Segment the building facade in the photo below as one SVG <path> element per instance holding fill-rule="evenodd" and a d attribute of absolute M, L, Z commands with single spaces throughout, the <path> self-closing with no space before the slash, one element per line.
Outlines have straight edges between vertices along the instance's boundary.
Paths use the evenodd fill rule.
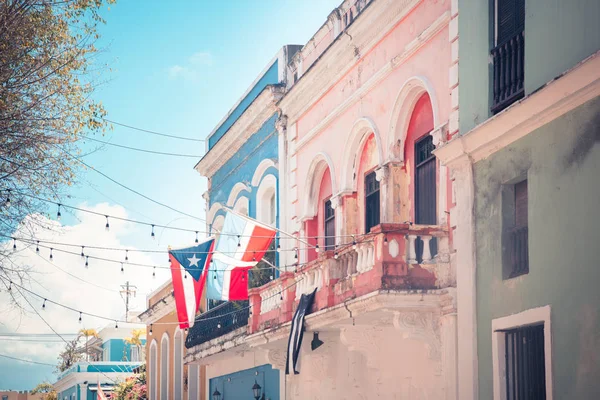
<path fill-rule="evenodd" d="M 136 368 L 143 364 L 146 339 L 144 335 L 140 337 L 142 346 L 130 345 L 125 339 L 132 336 L 133 329 L 144 329 L 145 325 L 135 324 L 122 324 L 122 327 L 107 326 L 98 332 L 98 337 L 90 339 L 86 345 L 82 345 L 81 352 L 86 350 L 82 347 L 87 346 L 87 353 L 91 354 L 89 361 L 77 362 L 68 369 L 59 374 L 54 385 L 58 400 L 96 400 L 98 383 L 107 394 L 111 392 L 114 385 L 133 375 Z"/>
<path fill-rule="evenodd" d="M 260 193 L 255 169 L 236 167 L 240 161 L 250 159 L 246 148 L 250 143 L 258 124 L 245 129 L 245 115 L 255 116 L 263 99 L 273 103 L 268 129 L 277 137 L 277 186 L 278 227 L 296 239 L 278 238 L 280 275 L 250 290 L 249 307 L 238 311 L 230 304 L 207 314 L 189 331 L 186 363 L 207 365 L 206 396 L 216 394 L 229 398 L 251 398 L 254 383 L 260 386 L 265 399 L 420 398 L 457 399 L 455 273 L 452 230 L 448 215 L 451 204 L 448 172 L 431 153 L 448 139 L 451 111 L 451 34 L 453 19 L 449 1 L 346 0 L 339 5 L 306 45 L 290 55 L 283 71 L 289 78 L 280 84 L 277 99 L 263 91 L 212 148 L 211 141 L 220 127 L 209 138 L 209 152 L 196 168 L 209 179 L 208 221 L 214 221 L 223 205 L 262 220 L 260 195 L 253 206 L 254 193 Z M 292 316 L 300 297 L 317 290 L 312 312 L 307 318 L 298 375 L 285 375 L 286 350 Z M 229 191 L 220 189 L 226 180 L 217 176 L 233 176 L 242 172 L 247 176 L 228 180 Z M 232 156 L 221 157 L 225 149 L 237 157 L 235 166 L 228 164 Z M 321 345 L 311 350 L 311 338 Z M 253 154 L 272 150 L 260 147 Z"/>
<path fill-rule="evenodd" d="M 204 400 L 202 380 L 204 376 L 204 370 L 198 365 L 185 365 L 184 360 L 187 350 L 184 345 L 187 333 L 179 328 L 172 282 L 169 280 L 147 296 L 147 310 L 140 314 L 139 318 L 146 326 L 148 337 L 146 344 L 146 376 L 148 388 L 148 399 L 153 400 L 169 400 L 173 399 L 192 400 Z M 201 310 L 205 307 L 202 303 Z"/>
<path fill-rule="evenodd" d="M 40 393 L 36 394 L 32 394 L 27 391 L 0 391 L 0 399 L 3 400 L 42 400 L 43 394 Z"/>
<path fill-rule="evenodd" d="M 592 250 L 597 242 L 596 226 L 600 223 L 598 210 L 600 159 L 600 31 L 596 16 L 600 15 L 600 2 L 582 0 L 550 3 L 538 0 L 494 1 L 461 0 L 457 2 L 455 31 L 457 72 L 455 84 L 457 101 L 453 101 L 453 111 L 458 128 L 449 142 L 435 151 L 436 156 L 450 169 L 454 199 L 450 217 L 455 228 L 454 243 L 457 252 L 458 324 L 461 333 L 458 343 L 459 399 L 590 399 L 599 397 L 600 296 L 593 286 L 600 278 Z"/>
<path fill-rule="evenodd" d="M 281 99 L 292 79 L 288 66 L 300 46 L 287 45 L 282 48 L 208 137 L 206 153 L 196 166 L 196 170 L 208 180 L 208 190 L 204 196 L 207 203 L 207 215 L 208 229 L 218 235 L 228 209 L 248 216 L 273 227 L 279 227 L 281 219 L 280 202 L 280 186 L 283 178 L 279 171 L 280 160 L 283 154 L 282 139 L 277 128 L 279 117 L 277 102 Z M 250 392 L 255 380 L 260 380 L 265 395 L 273 400 L 279 399 L 280 372 L 266 360 L 248 363 L 249 359 L 240 360 L 236 352 L 222 354 L 217 358 L 206 358 L 191 364 L 202 364 L 206 369 L 205 396 L 218 392 L 227 398 L 242 398 Z M 187 344 L 216 340 L 224 334 L 235 335 L 241 331 L 245 331 L 250 313 L 247 308 L 248 302 L 213 304 L 192 329 Z M 250 287 L 257 287 L 276 279 L 280 271 L 261 261 L 258 267 L 250 271 Z M 265 258 L 272 265 L 281 265 L 276 248 L 283 239 L 279 234 Z"/>

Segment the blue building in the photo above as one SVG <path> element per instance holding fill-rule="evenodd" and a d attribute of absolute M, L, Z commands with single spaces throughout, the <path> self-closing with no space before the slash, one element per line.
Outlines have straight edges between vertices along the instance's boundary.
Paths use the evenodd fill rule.
<path fill-rule="evenodd" d="M 90 360 L 76 363 L 66 370 L 59 374 L 54 387 L 57 392 L 59 400 L 97 400 L 98 382 L 105 393 L 110 393 L 114 385 L 132 376 L 135 369 L 143 364 L 145 360 L 144 352 L 146 340 L 145 336 L 141 339 L 142 345 L 137 347 L 126 342 L 125 338 L 130 337 L 133 329 L 146 329 L 143 325 L 129 324 L 125 327 L 116 328 L 108 326 L 99 331 L 97 338 L 90 338 L 87 344 L 87 350 Z M 85 353 L 86 344 L 82 344 L 81 351 Z"/>
<path fill-rule="evenodd" d="M 291 59 L 302 46 L 284 46 L 208 137 L 204 156 L 195 167 L 200 174 L 208 179 L 208 190 L 204 196 L 207 203 L 207 224 L 210 231 L 217 232 L 222 228 L 227 209 L 231 209 L 275 227 L 280 227 L 280 209 L 283 203 L 279 198 L 279 181 L 284 178 L 279 173 L 279 160 L 283 151 L 284 139 L 278 128 L 279 114 L 277 104 L 284 94 L 292 79 L 288 66 Z M 206 370 L 208 395 L 216 392 L 227 393 L 227 398 L 245 398 L 252 394 L 251 387 L 257 382 L 267 397 L 273 400 L 279 399 L 280 372 L 267 363 L 231 363 L 225 360 L 211 363 Z M 237 316 L 219 328 L 219 334 L 236 335 L 237 331 L 245 331 L 249 314 L 231 314 L 230 305 L 224 304 L 209 311 L 205 316 L 217 316 L 224 313 Z M 215 337 L 209 323 L 195 324 L 190 333 L 186 345 L 189 349 L 206 344 Z M 260 286 L 276 276 L 278 271 L 261 269 L 251 273 L 250 286 Z M 279 263 L 274 251 L 265 256 L 272 263 Z M 189 352 L 186 361 L 194 362 L 194 354 Z"/>

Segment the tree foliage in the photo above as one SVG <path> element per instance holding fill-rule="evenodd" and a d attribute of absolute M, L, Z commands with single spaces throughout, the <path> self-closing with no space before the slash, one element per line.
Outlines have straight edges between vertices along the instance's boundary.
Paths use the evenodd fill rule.
<path fill-rule="evenodd" d="M 59 354 L 58 359 L 58 364 L 56 369 L 58 373 L 64 372 L 71 367 L 76 363 L 83 360 L 84 356 L 84 353 L 79 346 L 80 336 L 66 343 L 64 350 Z"/>
<path fill-rule="evenodd" d="M 0 242 L 12 235 L 16 227 L 27 230 L 33 230 L 39 218 L 24 218 L 28 215 L 45 210 L 45 204 L 33 197 L 60 200 L 61 188 L 74 183 L 77 164 L 77 142 L 86 133 L 102 131 L 108 126 L 103 119 L 106 113 L 101 104 L 93 101 L 90 97 L 98 84 L 97 73 L 106 67 L 98 65 L 94 58 L 98 51 L 95 44 L 99 36 L 96 29 L 99 23 L 104 22 L 99 13 L 104 4 L 115 0 L 2 0 L 0 4 L 0 231 Z M 7 264 L 8 251 L 0 251 L 0 275 L 15 281 L 23 281 L 24 272 Z"/>
<path fill-rule="evenodd" d="M 52 384 L 48 382 L 43 382 L 39 384 L 30 392 L 33 394 L 42 394 L 42 400 L 57 400 L 57 394 Z"/>

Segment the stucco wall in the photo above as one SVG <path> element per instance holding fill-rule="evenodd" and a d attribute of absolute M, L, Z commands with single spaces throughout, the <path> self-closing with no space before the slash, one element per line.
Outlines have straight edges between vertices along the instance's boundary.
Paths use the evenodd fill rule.
<path fill-rule="evenodd" d="M 525 0 L 525 95 L 528 95 L 600 49 L 600 25 L 597 20 L 600 13 L 600 2 L 593 0 L 549 1 L 544 0 Z M 460 132 L 464 134 L 490 116 L 490 88 L 491 66 L 489 62 L 489 56 L 493 41 L 491 23 L 492 18 L 491 7 L 494 1 L 471 0 L 460 0 L 459 5 L 459 84 Z"/>
<path fill-rule="evenodd" d="M 477 314 L 479 377 L 479 392 L 481 400 L 492 398 L 492 343 L 491 320 L 536 307 L 550 305 L 552 310 L 551 320 L 554 399 L 585 399 L 600 398 L 600 292 L 597 287 L 600 280 L 600 270 L 595 250 L 598 245 L 600 218 L 598 210 L 600 195 L 600 97 L 572 111 L 474 165 L 477 275 Z M 501 217 L 501 184 L 524 174 L 527 173 L 529 200 L 529 274 L 508 280 L 502 280 Z"/>
<path fill-rule="evenodd" d="M 277 115 L 272 115 L 261 127 L 257 132 L 252 135 L 236 154 L 232 157 L 211 177 L 210 196 L 210 206 L 216 203 L 226 204 L 228 198 L 232 188 L 236 183 L 241 182 L 250 185 L 256 169 L 262 160 L 269 159 L 276 161 L 278 156 L 278 142 L 277 131 L 275 127 L 275 123 L 277 119 Z M 250 216 L 255 215 L 255 199 L 256 191 L 254 189 L 251 197 L 249 193 L 244 192 L 241 194 L 250 197 Z M 271 168 L 264 174 L 271 173 L 277 177 L 277 169 Z"/>
<path fill-rule="evenodd" d="M 272 400 L 280 400 L 280 370 L 273 369 L 271 365 L 264 365 L 256 367 L 240 371 L 210 379 L 209 390 L 211 394 L 218 389 L 225 399 L 249 399 L 253 398 L 253 393 L 252 388 L 255 381 L 260 385 L 265 398 Z"/>

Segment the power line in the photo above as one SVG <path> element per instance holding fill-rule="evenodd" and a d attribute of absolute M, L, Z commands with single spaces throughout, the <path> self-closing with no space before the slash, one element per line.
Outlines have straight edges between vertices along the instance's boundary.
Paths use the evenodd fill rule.
<path fill-rule="evenodd" d="M 166 137 L 182 140 L 198 142 L 206 142 L 206 139 L 197 139 L 168 134 L 158 132 L 140 128 L 118 122 L 104 118 L 102 118 L 104 121 L 133 130 L 139 131 L 156 135 Z"/>
<path fill-rule="evenodd" d="M 84 136 L 81 140 L 88 140 L 111 146 L 140 152 L 161 155 L 178 157 L 193 158 L 201 158 L 201 155 L 195 155 L 175 153 L 162 152 L 144 149 L 113 143 L 92 138 L 88 136 Z"/>
<path fill-rule="evenodd" d="M 86 163 L 80 159 L 72 155 L 61 147 L 59 146 L 55 146 L 69 156 L 73 160 L 78 162 L 84 166 L 94 171 L 112 182 L 125 189 L 156 204 L 171 210 L 180 214 L 206 223 L 206 220 L 202 219 L 190 214 L 186 213 L 168 205 L 153 199 L 146 195 L 121 183 L 99 170 Z"/>
<path fill-rule="evenodd" d="M 128 324 L 131 323 L 130 321 L 111 318 L 88 312 L 78 310 L 74 308 L 52 300 L 36 293 L 0 275 L 0 278 L 10 293 L 12 287 L 15 286 L 21 295 L 44 322 L 62 339 L 67 343 L 44 319 L 21 292 L 22 290 L 38 298 L 43 299 L 44 303 L 42 308 L 46 308 L 46 303 L 50 303 L 74 312 L 79 314 L 80 318 L 84 315 L 109 321 L 114 321 L 117 328 L 119 322 Z M 281 289 L 281 291 L 263 299 L 264 300 L 277 296 L 282 296 L 283 291 L 298 284 L 302 280 L 306 278 L 302 276 L 297 280 L 296 280 L 289 285 Z M 249 305 L 250 306 L 243 307 L 238 310 L 217 316 L 203 318 L 202 321 L 218 319 L 228 315 L 233 314 L 245 309 L 249 309 L 253 306 Z M 174 325 L 179 324 L 179 322 L 156 322 L 155 325 Z M 207 313 L 206 311 L 195 318 L 197 318 Z M 9 282 L 8 286 L 6 283 L 7 279 Z"/>
<path fill-rule="evenodd" d="M 23 362 L 40 365 L 56 367 L 56 365 L 47 363 L 40 362 L 29 360 L 24 359 L 10 356 L 2 354 L 0 354 L 0 358 L 1 357 L 18 361 Z"/>

